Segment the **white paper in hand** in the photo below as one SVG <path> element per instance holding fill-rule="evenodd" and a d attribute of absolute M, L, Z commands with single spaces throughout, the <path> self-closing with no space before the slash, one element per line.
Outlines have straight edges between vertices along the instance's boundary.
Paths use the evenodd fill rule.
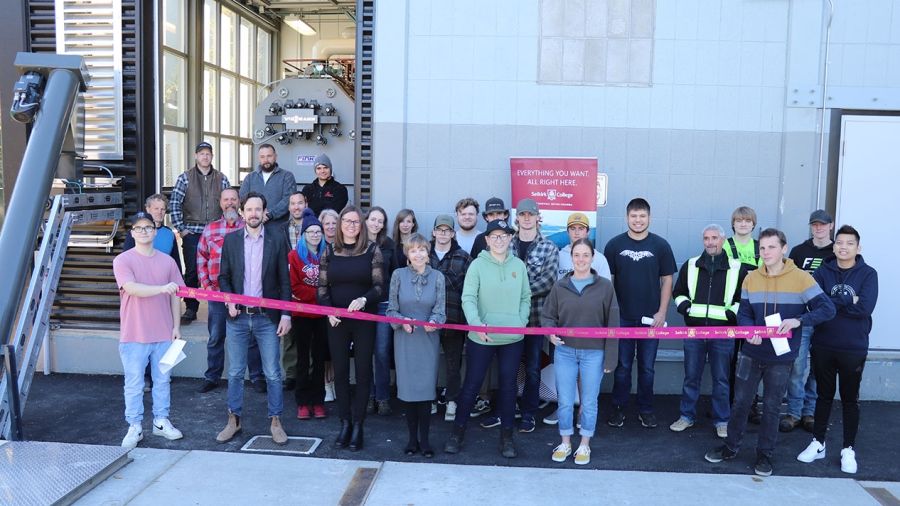
<path fill-rule="evenodd" d="M 161 359 L 158 366 L 161 373 L 166 374 L 170 372 L 172 368 L 187 357 L 183 351 L 186 341 L 182 339 L 174 339 L 171 344 Z"/>
<path fill-rule="evenodd" d="M 774 337 L 769 340 L 777 357 L 790 352 L 790 347 L 787 338 Z M 775 327 L 776 329 L 781 326 L 782 320 L 779 312 L 765 317 L 765 323 L 767 327 Z"/>

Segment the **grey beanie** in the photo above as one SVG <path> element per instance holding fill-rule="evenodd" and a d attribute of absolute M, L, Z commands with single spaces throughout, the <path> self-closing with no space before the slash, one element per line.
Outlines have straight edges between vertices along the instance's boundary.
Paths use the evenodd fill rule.
<path fill-rule="evenodd" d="M 332 163 L 330 159 L 326 154 L 322 153 L 317 156 L 314 161 L 314 168 L 320 165 L 324 165 L 331 169 L 332 167 Z"/>

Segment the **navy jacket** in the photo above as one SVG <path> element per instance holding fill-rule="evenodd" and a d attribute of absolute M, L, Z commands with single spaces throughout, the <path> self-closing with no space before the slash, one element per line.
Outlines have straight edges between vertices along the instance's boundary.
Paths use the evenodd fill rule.
<path fill-rule="evenodd" d="M 816 326 L 811 342 L 813 347 L 856 355 L 867 355 L 869 343 L 869 336 L 872 326 L 872 316 L 878 296 L 878 282 L 876 270 L 865 263 L 861 255 L 857 255 L 855 265 L 847 270 L 840 269 L 835 258 L 828 259 L 813 275 L 816 281 L 837 309 L 836 317 Z M 858 297 L 857 303 L 853 302 L 854 295 Z"/>

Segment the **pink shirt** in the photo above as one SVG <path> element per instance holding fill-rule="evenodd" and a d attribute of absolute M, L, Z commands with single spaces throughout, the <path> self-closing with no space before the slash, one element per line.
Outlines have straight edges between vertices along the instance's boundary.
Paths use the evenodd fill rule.
<path fill-rule="evenodd" d="M 246 226 L 244 229 L 244 272 L 243 295 L 253 297 L 262 297 L 262 267 L 264 240 L 264 227 L 260 227 L 260 234 L 255 238 L 250 234 Z"/>
<path fill-rule="evenodd" d="M 152 343 L 171 340 L 174 323 L 171 300 L 171 295 L 161 294 L 149 297 L 138 297 L 130 295 L 124 291 L 123 286 L 129 282 L 158 286 L 172 282 L 184 287 L 184 281 L 176 263 L 170 256 L 153 249 L 152 256 L 145 256 L 136 249 L 131 249 L 116 256 L 113 262 L 113 268 L 121 299 L 120 314 L 121 342 Z"/>

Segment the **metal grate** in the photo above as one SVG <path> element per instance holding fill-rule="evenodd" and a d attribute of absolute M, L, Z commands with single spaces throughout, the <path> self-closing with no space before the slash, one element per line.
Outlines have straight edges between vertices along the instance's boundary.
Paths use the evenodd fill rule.
<path fill-rule="evenodd" d="M 278 445 L 273 442 L 271 436 L 263 435 L 258 435 L 250 439 L 241 449 L 243 451 L 287 454 L 298 455 L 312 455 L 321 443 L 323 439 L 310 437 L 288 437 L 288 441 L 286 445 Z"/>
<path fill-rule="evenodd" d="M 128 450 L 120 447 L 40 442 L 9 442 L 0 447 L 0 502 L 25 506 L 33 505 L 70 504 L 82 495 L 129 462 Z"/>
<path fill-rule="evenodd" d="M 372 172 L 373 162 L 372 158 L 374 115 L 374 98 L 375 0 L 358 0 L 357 4 L 356 79 L 356 159 L 357 163 L 355 181 L 355 200 L 362 209 L 368 209 L 372 204 Z"/>

